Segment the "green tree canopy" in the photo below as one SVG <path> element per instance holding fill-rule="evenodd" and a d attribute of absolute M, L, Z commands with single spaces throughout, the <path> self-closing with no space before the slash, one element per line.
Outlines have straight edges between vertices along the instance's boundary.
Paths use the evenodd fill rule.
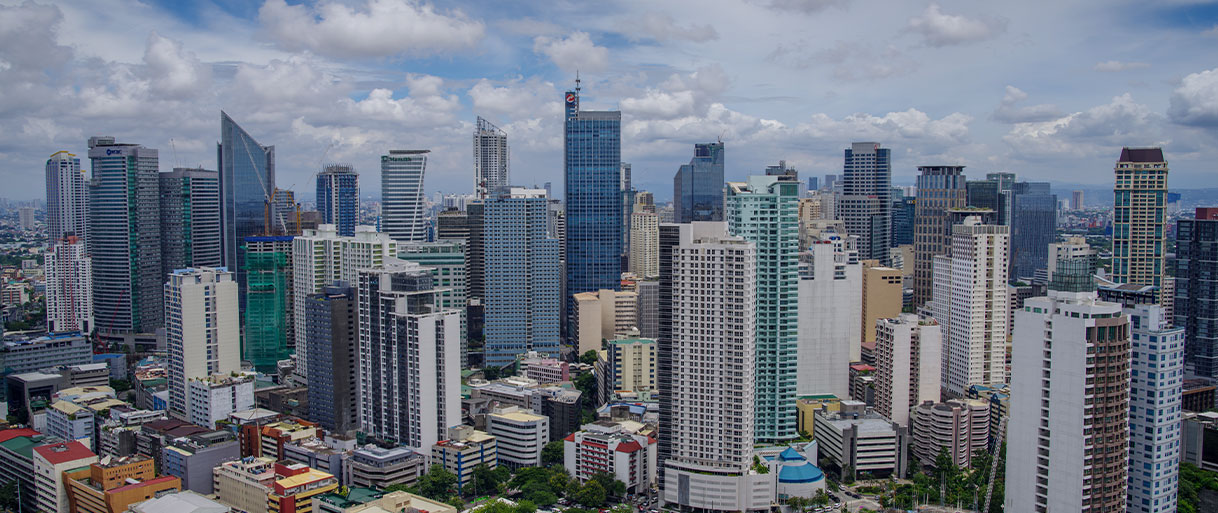
<path fill-rule="evenodd" d="M 546 465 L 563 464 L 565 456 L 565 442 L 561 440 L 548 442 L 543 448 L 542 455 L 542 463 Z"/>

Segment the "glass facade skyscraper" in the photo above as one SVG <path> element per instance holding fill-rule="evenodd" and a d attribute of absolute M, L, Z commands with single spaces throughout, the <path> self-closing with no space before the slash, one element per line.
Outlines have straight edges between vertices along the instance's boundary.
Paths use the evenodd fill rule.
<path fill-rule="evenodd" d="M 355 227 L 359 216 L 359 194 L 358 175 L 349 164 L 331 164 L 325 166 L 322 172 L 318 174 L 316 182 L 316 199 L 317 209 L 321 216 L 321 223 L 336 224 L 338 236 L 353 236 Z"/>
<path fill-rule="evenodd" d="M 176 168 L 172 171 L 159 174 L 161 248 L 162 254 L 162 273 L 166 276 L 174 270 L 190 267 L 222 267 L 220 210 L 218 174 L 215 170 Z"/>
<path fill-rule="evenodd" d="M 388 155 L 381 156 L 381 177 L 382 211 L 380 231 L 389 234 L 392 239 L 400 243 L 427 242 L 427 228 L 424 216 L 424 199 L 423 194 L 424 178 L 429 150 L 391 150 Z"/>
<path fill-rule="evenodd" d="M 244 243 L 246 237 L 268 234 L 267 209 L 275 190 L 275 146 L 263 146 L 254 139 L 227 114 L 221 110 L 221 139 L 217 149 L 217 156 L 221 202 L 222 258 L 224 266 L 234 273 L 238 286 L 240 307 L 245 308 L 245 269 L 244 256 L 240 248 Z"/>
<path fill-rule="evenodd" d="M 1176 233 L 1174 324 L 1186 329 L 1186 364 L 1192 373 L 1209 378 L 1218 378 L 1218 208 L 1199 208 L 1195 219 L 1181 219 L 1177 222 Z"/>
<path fill-rule="evenodd" d="M 845 151 L 842 185 L 842 195 L 838 204 L 838 218 L 844 221 L 847 233 L 858 237 L 859 258 L 864 260 L 875 259 L 886 265 L 889 261 L 891 244 L 891 160 L 890 149 L 880 147 L 880 143 L 868 142 L 857 142 Z"/>
<path fill-rule="evenodd" d="M 724 185 L 724 144 L 720 142 L 695 144 L 695 154 L 689 164 L 682 165 L 674 177 L 674 222 L 685 223 L 696 221 L 724 221 L 723 189 Z"/>
<path fill-rule="evenodd" d="M 477 122 L 473 137 L 474 178 L 475 194 L 477 198 L 485 198 L 499 187 L 509 185 L 509 150 L 506 133 L 493 124 L 481 117 L 477 117 Z"/>
<path fill-rule="evenodd" d="M 247 279 L 247 305 L 243 313 L 244 330 L 242 341 L 242 359 L 251 362 L 259 372 L 271 373 L 275 371 L 278 361 L 287 359 L 295 345 L 294 328 L 293 260 L 292 256 L 293 236 L 259 236 L 245 238 L 242 252 L 245 256 Z"/>
<path fill-rule="evenodd" d="M 1012 270 L 1016 279 L 1033 276 L 1036 270 L 1047 268 L 1048 245 L 1056 241 L 1056 228 L 1057 196 L 1050 193 L 1050 185 L 1046 182 L 1016 182 L 1013 187 L 1014 203 L 1014 216 L 1012 224 L 1011 249 Z"/>

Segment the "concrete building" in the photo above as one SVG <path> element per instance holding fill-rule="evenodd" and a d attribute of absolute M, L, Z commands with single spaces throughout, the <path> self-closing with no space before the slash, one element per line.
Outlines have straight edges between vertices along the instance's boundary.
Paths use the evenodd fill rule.
<path fill-rule="evenodd" d="M 61 332 L 33 338 L 7 337 L 0 346 L 0 368 L 11 369 L 13 373 L 32 372 L 47 368 L 88 364 L 92 361 L 92 349 L 90 341 L 84 334 L 77 332 Z"/>
<path fill-rule="evenodd" d="M 277 461 L 287 459 L 286 447 L 294 443 L 299 443 L 323 436 L 324 432 L 318 430 L 317 425 L 309 422 L 286 419 L 261 426 L 256 430 L 259 441 L 257 450 L 243 451 L 244 455 L 254 455 L 271 458 Z"/>
<path fill-rule="evenodd" d="M 629 271 L 642 278 L 649 278 L 658 276 L 659 272 L 658 254 L 659 233 L 658 229 L 659 223 L 657 214 L 653 212 L 635 212 L 631 216 Z"/>
<path fill-rule="evenodd" d="M 444 309 L 457 309 L 461 317 L 461 368 L 468 368 L 469 341 L 466 334 L 468 329 L 467 310 L 469 302 L 467 260 L 467 251 L 468 245 L 463 238 L 459 240 L 451 239 L 441 242 L 403 244 L 399 248 L 398 258 L 417 263 L 431 270 L 436 287 L 441 291 L 438 296 L 439 306 Z"/>
<path fill-rule="evenodd" d="M 903 426 L 910 426 L 910 410 L 927 401 L 938 401 L 940 394 L 940 386 L 943 342 L 941 328 L 933 318 L 921 318 L 913 314 L 901 314 L 897 317 L 877 320 L 875 399 L 875 408 L 878 413 Z"/>
<path fill-rule="evenodd" d="M 594 475 L 601 472 L 610 474 L 625 484 L 628 493 L 646 493 L 655 482 L 657 475 L 656 461 L 657 451 L 656 440 L 635 430 L 631 430 L 627 424 L 604 420 L 584 425 L 582 429 L 564 438 L 564 466 L 569 474 L 582 482 L 586 482 Z"/>
<path fill-rule="evenodd" d="M 314 502 L 316 508 L 315 513 L 362 513 L 407 512 L 417 511 L 431 513 L 458 513 L 458 509 L 448 504 L 431 500 L 420 496 L 401 491 L 386 493 L 369 489 L 357 489 L 351 489 L 346 497 L 332 493 L 317 497 Z"/>
<path fill-rule="evenodd" d="M 1192 374 L 1211 379 L 1218 378 L 1218 208 L 1198 208 L 1194 220 L 1181 219 L 1177 222 L 1175 270 L 1174 325 L 1184 327 L 1186 338 L 1186 365 Z"/>
<path fill-rule="evenodd" d="M 571 363 L 553 358 L 533 358 L 527 357 L 521 360 L 519 373 L 539 383 L 558 383 L 572 381 Z"/>
<path fill-rule="evenodd" d="M 218 172 L 204 169 L 174 168 L 172 172 L 158 173 L 159 187 L 161 246 L 161 272 L 163 277 L 178 269 L 193 267 L 223 267 L 221 243 L 221 216 L 219 178 Z"/>
<path fill-rule="evenodd" d="M 1168 179 L 1168 166 L 1161 148 L 1133 148 L 1125 147 L 1115 166 L 1112 278 L 1114 282 L 1163 287 L 1163 280 L 1166 275 L 1166 234 Z"/>
<path fill-rule="evenodd" d="M 497 457 L 498 463 L 513 469 L 542 466 L 542 450 L 549 441 L 549 419 L 545 416 L 534 414 L 519 407 L 510 407 L 495 410 L 487 416 L 487 433 L 496 439 Z"/>
<path fill-rule="evenodd" d="M 604 341 L 613 340 L 619 335 L 630 336 L 638 327 L 638 293 L 634 292 L 603 289 L 598 291 L 579 293 L 573 296 L 576 308 L 575 318 L 578 341 L 578 353 L 582 354 L 588 351 L 598 351 L 602 349 Z"/>
<path fill-rule="evenodd" d="M 1182 396 L 1184 375 L 1184 328 L 1172 328 L 1162 308 L 1156 305 L 1139 305 L 1124 310 L 1130 321 L 1132 353 L 1130 364 L 1129 407 L 1129 483 L 1128 512 L 1164 513 L 1176 511 L 1179 486 L 1178 471 L 1181 458 Z"/>
<path fill-rule="evenodd" d="M 56 242 L 45 255 L 46 297 L 46 315 L 47 329 L 49 333 L 74 332 L 91 333 L 94 325 L 92 287 L 92 260 L 87 254 L 84 240 L 75 236 L 69 236 Z"/>
<path fill-rule="evenodd" d="M 345 282 L 336 282 L 334 286 L 326 287 L 321 293 L 309 295 L 306 300 L 304 321 L 307 344 L 311 346 L 307 353 L 312 360 L 310 365 L 318 371 L 307 378 L 309 417 L 328 431 L 336 433 L 352 433 L 358 429 L 358 376 L 356 363 L 358 351 L 357 304 L 354 288 Z"/>
<path fill-rule="evenodd" d="M 654 340 L 639 338 L 620 338 L 608 342 L 605 372 L 597 375 L 597 379 L 604 379 L 603 389 L 618 392 L 630 392 L 639 393 L 656 391 L 656 345 Z"/>
<path fill-rule="evenodd" d="M 291 512 L 310 513 L 312 506 L 313 498 L 332 492 L 338 488 L 338 481 L 333 475 L 299 464 L 286 465 L 282 463 L 275 463 L 276 480 L 272 483 L 267 500 L 267 511 L 282 513 Z"/>
<path fill-rule="evenodd" d="M 188 436 L 168 440 L 161 450 L 161 458 L 160 473 L 167 475 L 172 475 L 181 478 L 183 488 L 202 494 L 214 494 L 212 469 L 224 462 L 240 459 L 240 444 L 231 432 L 221 430 L 198 433 Z"/>
<path fill-rule="evenodd" d="M 474 185 L 475 196 L 480 199 L 484 199 L 498 187 L 509 185 L 510 159 L 506 133 L 498 127 L 479 116 L 476 125 L 473 135 Z"/>
<path fill-rule="evenodd" d="M 48 240 L 54 242 L 62 239 L 69 235 L 73 235 L 84 241 L 87 237 L 88 213 L 88 195 L 87 177 L 81 166 L 80 158 L 66 151 L 58 151 L 50 156 L 46 162 L 46 219 Z"/>
<path fill-rule="evenodd" d="M 241 250 L 246 263 L 246 282 L 244 310 L 242 314 L 243 330 L 242 359 L 251 363 L 256 370 L 270 374 L 278 369 L 278 362 L 288 359 L 296 347 L 294 336 L 293 281 L 293 259 L 292 254 L 293 236 L 287 235 L 245 237 Z"/>
<path fill-rule="evenodd" d="M 1204 470 L 1213 471 L 1218 471 L 1218 452 L 1213 445 L 1218 438 L 1218 412 L 1188 412 L 1183 415 L 1182 428 L 1182 462 L 1190 463 Z"/>
<path fill-rule="evenodd" d="M 909 429 L 899 425 L 867 408 L 864 403 L 857 401 L 841 401 L 837 412 L 831 412 L 826 408 L 815 414 L 815 426 L 816 440 L 820 454 L 843 470 L 851 472 L 856 475 L 861 472 L 867 472 L 875 476 L 889 476 L 904 477 L 908 463 L 906 457 L 909 441 Z"/>
<path fill-rule="evenodd" d="M 990 432 L 990 409 L 988 401 L 981 399 L 962 399 L 943 402 L 928 400 L 914 406 L 910 417 L 913 445 L 912 452 L 922 465 L 932 467 L 936 465 L 937 456 L 944 450 L 950 455 L 952 464 L 959 468 L 971 468 L 973 456 L 979 452 L 988 452 Z"/>
<path fill-rule="evenodd" d="M 343 474 L 349 477 L 351 486 L 373 487 L 383 489 L 395 483 L 413 487 L 426 469 L 426 458 L 424 454 L 403 447 L 383 448 L 372 444 L 352 451 Z"/>
<path fill-rule="evenodd" d="M 481 464 L 493 469 L 497 467 L 497 438 L 486 433 L 475 430 L 469 425 L 458 425 L 448 429 L 446 438 L 438 441 L 431 446 L 430 465 L 440 465 L 458 477 L 458 491 L 472 479 L 474 469 Z"/>
<path fill-rule="evenodd" d="M 232 413 L 252 409 L 254 405 L 254 373 L 230 373 L 191 378 L 187 379 L 188 407 L 188 420 L 194 424 L 214 429 L 218 421 L 227 420 Z"/>
<path fill-rule="evenodd" d="M 240 370 L 240 340 L 237 298 L 237 287 L 233 274 L 222 268 L 189 268 L 175 271 L 164 286 L 165 308 L 167 313 L 166 334 L 169 357 L 168 378 L 170 402 L 169 407 L 171 415 L 184 419 L 192 418 L 189 381 L 217 374 L 227 374 Z"/>
<path fill-rule="evenodd" d="M 355 448 L 356 440 L 352 438 L 327 436 L 323 438 L 312 438 L 284 445 L 285 461 L 303 464 L 320 471 L 334 475 L 339 483 L 349 483 L 350 479 L 345 473 L 345 468 L 351 451 Z"/>
<path fill-rule="evenodd" d="M 849 397 L 848 365 L 859 359 L 862 277 L 863 271 L 851 246 L 856 238 L 828 235 L 820 239 L 814 239 L 800 256 L 798 281 L 797 354 L 796 393 L 800 396 L 830 394 L 840 397 Z"/>
<path fill-rule="evenodd" d="M 64 472 L 98 462 L 98 457 L 81 442 L 71 441 L 42 445 L 33 448 L 32 455 L 36 500 L 36 504 L 39 511 L 64 513 L 70 510 L 68 490 L 64 478 Z"/>
<path fill-rule="evenodd" d="M 1053 280 L 1053 276 L 1057 268 L 1057 262 L 1061 259 L 1086 258 L 1092 262 L 1093 269 L 1098 261 L 1097 252 L 1087 243 L 1085 237 L 1076 236 L 1072 236 L 1061 242 L 1050 244 L 1048 248 L 1048 256 L 1045 279 L 1045 283 L 1049 283 Z"/>
<path fill-rule="evenodd" d="M 152 458 L 142 455 L 123 458 L 105 458 L 86 467 L 66 471 L 63 476 L 69 499 L 70 511 L 78 513 L 124 513 L 131 504 L 145 501 L 167 492 L 181 491 L 181 480 L 174 476 L 156 477 Z"/>
<path fill-rule="evenodd" d="M 862 282 L 861 339 L 862 343 L 876 342 L 876 323 L 879 319 L 896 318 L 903 310 L 903 287 L 904 277 L 901 269 L 881 266 L 875 261 L 862 262 Z"/>
<path fill-rule="evenodd" d="M 859 258 L 865 260 L 878 260 L 882 264 L 888 265 L 891 245 L 891 149 L 881 148 L 878 142 L 855 142 L 845 152 L 841 193 L 837 206 L 836 218 L 845 221 L 847 234 L 859 237 Z"/>
<path fill-rule="evenodd" d="M 275 461 L 268 458 L 246 458 L 241 460 L 225 462 L 219 465 L 212 470 L 216 498 L 225 505 L 231 506 L 234 510 L 249 513 L 267 513 L 267 500 L 276 476 L 274 470 Z"/>
<path fill-rule="evenodd" d="M 914 230 L 914 306 L 921 306 L 932 299 L 933 279 L 933 260 L 936 255 L 946 254 L 951 241 L 951 220 L 947 210 L 967 207 L 968 198 L 963 166 L 918 166 L 919 174 L 917 178 L 917 199 L 915 205 Z"/>
<path fill-rule="evenodd" d="M 390 150 L 388 154 L 381 156 L 381 196 L 382 200 L 380 226 L 383 232 L 399 243 L 427 242 L 424 194 L 424 175 L 430 150 Z"/>

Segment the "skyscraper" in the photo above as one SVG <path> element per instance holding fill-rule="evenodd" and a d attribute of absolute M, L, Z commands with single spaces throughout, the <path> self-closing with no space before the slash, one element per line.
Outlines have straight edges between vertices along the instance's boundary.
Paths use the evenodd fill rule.
<path fill-rule="evenodd" d="M 832 394 L 840 398 L 850 398 L 849 366 L 853 356 L 857 360 L 862 300 L 862 270 L 854 246 L 855 238 L 830 234 L 810 242 L 799 258 L 797 323 L 796 382 L 796 396 Z M 782 359 L 789 360 L 791 355 L 783 355 Z"/>
<path fill-rule="evenodd" d="M 87 179 L 81 167 L 80 159 L 75 155 L 62 150 L 51 155 L 46 163 L 46 195 L 47 201 L 46 220 L 48 231 L 48 238 L 51 244 L 69 234 L 74 234 L 82 241 L 87 239 L 88 210 Z"/>
<path fill-rule="evenodd" d="M 674 177 L 674 222 L 685 223 L 696 221 L 722 221 L 724 217 L 723 192 L 724 188 L 724 144 L 720 142 L 695 144 L 695 153 L 689 164 L 682 165 Z"/>
<path fill-rule="evenodd" d="M 416 450 L 428 448 L 444 437 L 447 427 L 460 424 L 460 320 L 458 311 L 441 309 L 437 304 L 431 273 L 416 264 L 390 258 L 381 266 L 361 269 L 358 274 L 359 357 L 359 414 L 361 430 L 374 438 L 389 440 Z"/>
<path fill-rule="evenodd" d="M 314 371 L 307 380 L 309 404 L 309 419 L 316 422 L 328 432 L 348 434 L 358 430 L 358 375 L 355 363 L 360 360 L 358 349 L 357 303 L 354 289 L 349 283 L 340 281 L 324 288 L 321 293 L 307 295 L 305 307 L 305 328 L 307 343 L 310 347 L 307 353 L 312 360 L 309 365 Z"/>
<path fill-rule="evenodd" d="M 577 293 L 607 289 L 620 290 L 622 243 L 621 154 L 621 111 L 586 111 L 579 108 L 579 89 L 577 84 L 576 90 L 565 93 L 564 158 L 565 199 L 566 205 L 566 304 L 568 317 L 574 309 L 572 296 Z"/>
<path fill-rule="evenodd" d="M 76 236 L 70 235 L 57 241 L 46 254 L 44 264 L 46 280 L 46 308 L 47 330 L 52 333 L 58 332 L 79 331 L 87 335 L 93 330 L 92 269 L 90 257 L 86 255 L 85 241 Z"/>
<path fill-rule="evenodd" d="M 967 206 L 967 189 L 963 172 L 964 166 L 918 166 L 919 174 L 916 181 L 917 193 L 914 221 L 914 306 L 921 306 L 931 299 L 933 283 L 932 274 L 934 256 L 945 254 L 952 236 L 948 210 Z"/>
<path fill-rule="evenodd" d="M 190 419 L 188 388 L 188 380 L 206 378 L 214 374 L 226 374 L 240 370 L 240 350 L 237 287 L 232 274 L 222 268 L 188 268 L 175 271 L 164 285 L 164 299 L 166 313 L 166 340 L 169 361 L 167 377 L 169 392 L 169 413 L 181 419 Z"/>
<path fill-rule="evenodd" d="M 1070 208 L 1073 210 L 1080 210 L 1084 208 L 1084 190 L 1073 190 L 1071 196 L 1071 201 Z"/>
<path fill-rule="evenodd" d="M 1115 166 L 1112 278 L 1114 282 L 1162 287 L 1165 274 L 1167 199 L 1168 165 L 1160 148 L 1127 148 L 1122 149 L 1121 155 Z"/>
<path fill-rule="evenodd" d="M 885 417 L 904 426 L 910 426 L 910 410 L 926 401 L 938 402 L 940 398 L 940 386 L 943 342 L 941 328 L 934 320 L 907 313 L 876 321 L 876 396 L 875 403 L 876 411 Z"/>
<path fill-rule="evenodd" d="M 381 155 L 381 178 L 382 212 L 380 230 L 399 243 L 427 242 L 426 221 L 424 217 L 424 177 L 429 150 L 390 150 L 389 155 Z"/>
<path fill-rule="evenodd" d="M 1125 309 L 1132 332 L 1132 358 L 1130 366 L 1131 377 L 1129 395 L 1129 486 L 1128 511 L 1156 513 L 1176 512 L 1179 485 L 1177 477 L 1181 458 L 1182 394 L 1184 375 L 1184 328 L 1173 328 L 1159 305 L 1136 305 Z"/>
<path fill-rule="evenodd" d="M 174 270 L 189 267 L 218 267 L 222 266 L 219 179 L 218 172 L 200 169 L 175 168 L 172 172 L 160 173 L 159 177 L 162 274 L 166 276 Z"/>
<path fill-rule="evenodd" d="M 120 144 L 112 137 L 93 137 L 89 140 L 92 177 L 89 186 L 89 236 L 86 241 L 93 269 L 94 318 L 102 337 L 152 333 L 163 326 L 163 286 L 165 279 L 161 274 L 161 245 L 158 166 L 158 151 L 135 144 Z"/>
<path fill-rule="evenodd" d="M 468 365 L 468 350 L 466 308 L 468 301 L 466 249 L 468 244 L 463 240 L 448 240 L 441 242 L 406 244 L 398 247 L 398 257 L 403 260 L 417 263 L 423 266 L 432 273 L 434 283 L 439 292 L 437 298 L 439 307 L 446 310 L 454 309 L 459 311 L 461 319 L 461 366 L 465 369 Z"/>
<path fill-rule="evenodd" d="M 890 150 L 872 142 L 855 142 L 845 153 L 842 194 L 838 207 L 838 218 L 845 222 L 847 234 L 857 236 L 859 240 L 859 259 L 878 260 L 883 264 L 889 263 L 889 252 L 891 245 L 891 165 Z"/>
<path fill-rule="evenodd" d="M 1191 372 L 1203 377 L 1218 378 L 1218 208 L 1197 208 L 1195 219 L 1181 219 L 1177 222 L 1176 237 L 1174 324 L 1186 329 L 1186 364 Z"/>
<path fill-rule="evenodd" d="M 797 319 L 789 314 L 799 306 L 798 181 L 785 180 L 782 176 L 763 175 L 750 177 L 747 183 L 734 182 L 727 185 L 726 209 L 729 231 L 734 235 L 754 243 L 757 256 L 756 313 L 757 345 L 755 395 L 757 403 L 755 409 L 756 428 L 755 433 L 759 440 L 785 440 L 797 437 L 794 414 L 798 366 L 795 357 L 798 353 Z"/>
<path fill-rule="evenodd" d="M 245 238 L 245 244 L 241 249 L 245 256 L 247 286 L 246 307 L 242 314 L 243 328 L 242 359 L 252 363 L 257 371 L 273 374 L 277 367 L 277 362 L 288 358 L 297 344 L 294 328 L 295 320 L 293 285 L 293 236 L 257 236 Z"/>
<path fill-rule="evenodd" d="M 474 186 L 475 196 L 480 199 L 488 197 L 496 188 L 509 185 L 509 150 L 506 133 L 479 115 L 473 136 Z"/>
<path fill-rule="evenodd" d="M 640 278 L 657 277 L 659 273 L 658 251 L 659 231 L 658 215 L 653 212 L 637 211 L 632 214 L 629 270 Z"/>
<path fill-rule="evenodd" d="M 353 236 L 355 226 L 359 218 L 359 192 L 358 175 L 350 164 L 327 164 L 317 176 L 316 183 L 316 197 L 317 209 L 321 216 L 321 223 L 336 225 L 339 236 Z"/>
<path fill-rule="evenodd" d="M 559 257 L 559 241 L 548 234 L 548 202 L 543 189 L 504 188 L 484 201 L 481 232 L 484 239 L 484 325 L 486 365 L 502 366 L 513 362 L 520 355 L 531 350 L 552 356 L 558 356 L 561 339 L 561 269 Z"/>
<path fill-rule="evenodd" d="M 1015 278 L 1032 277 L 1038 269 L 1046 269 L 1048 245 L 1056 241 L 1056 228 L 1057 196 L 1050 193 L 1050 185 L 1046 182 L 1018 182 L 1013 185 L 1014 215 L 1011 227 L 1011 252 L 1012 270 Z"/>
<path fill-rule="evenodd" d="M 682 229 L 692 230 L 692 227 L 681 228 L 687 224 L 662 223 L 659 228 L 659 263 L 660 275 L 656 289 L 657 295 L 657 307 L 656 382 L 658 390 L 673 390 L 673 311 L 674 255 L 680 243 Z M 658 429 L 660 433 L 657 454 L 657 477 L 662 490 L 665 486 L 665 474 L 666 462 L 672 455 L 673 439 L 666 433 L 672 433 L 674 428 L 674 405 L 673 394 L 660 394 Z"/>
<path fill-rule="evenodd" d="M 244 256 L 240 250 L 246 237 L 271 234 L 268 224 L 268 214 L 275 190 L 275 147 L 261 145 L 241 127 L 223 110 L 220 115 L 221 139 L 217 146 L 220 200 L 221 245 L 223 265 L 235 274 L 241 308 L 245 306 L 245 273 Z"/>

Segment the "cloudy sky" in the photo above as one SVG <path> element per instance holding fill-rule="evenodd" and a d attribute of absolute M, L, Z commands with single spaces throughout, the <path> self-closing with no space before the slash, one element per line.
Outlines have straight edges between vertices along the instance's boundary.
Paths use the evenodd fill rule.
<path fill-rule="evenodd" d="M 1218 3 L 1196 0 L 1020 1 L 1016 2 L 831 0 L 469 1 L 428 3 L 411 0 L 172 0 L 0 1 L 0 197 L 43 197 L 43 166 L 48 154 L 65 149 L 84 156 L 88 136 L 102 134 L 160 149 L 162 171 L 181 165 L 214 168 L 221 108 L 263 143 L 277 146 L 278 185 L 312 198 L 312 176 L 323 162 L 351 162 L 360 172 L 364 195 L 379 195 L 378 156 L 389 149 L 430 148 L 433 153 L 426 180 L 429 192 L 464 193 L 472 191 L 471 130 L 478 114 L 510 133 L 512 182 L 526 186 L 551 181 L 561 190 L 561 92 L 573 86 L 576 69 L 583 79 L 583 107 L 623 110 L 623 159 L 632 163 L 637 186 L 671 198 L 671 176 L 692 154 L 692 144 L 721 138 L 727 145 L 728 179 L 738 179 L 782 158 L 806 175 L 840 172 L 843 149 L 852 141 L 875 140 L 894 150 L 894 183 L 911 183 L 917 164 L 964 164 L 971 176 L 1005 169 L 1028 179 L 1099 185 L 1108 183 L 1121 145 L 1163 145 L 1171 162 L 1173 187 L 1214 186 L 1218 177 Z"/>

